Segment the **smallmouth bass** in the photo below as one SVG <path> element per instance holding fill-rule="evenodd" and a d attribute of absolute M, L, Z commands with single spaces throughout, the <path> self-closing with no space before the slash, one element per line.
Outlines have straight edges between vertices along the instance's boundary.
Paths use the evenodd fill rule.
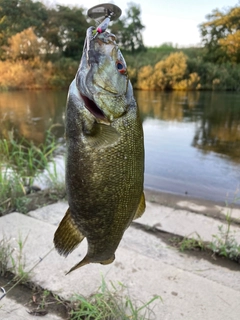
<path fill-rule="evenodd" d="M 88 246 L 88 250 L 84 259 L 71 268 L 70 272 L 89 263 L 109 264 L 115 260 L 115 252 L 125 231 L 133 220 L 141 216 L 145 209 L 145 200 L 143 190 L 144 154 L 143 131 L 137 104 L 134 98 L 132 86 L 128 78 L 126 63 L 116 43 L 114 35 L 106 32 L 93 37 L 94 28 L 90 27 L 87 31 L 82 57 L 76 76 L 69 88 L 66 111 L 66 135 L 67 147 L 66 170 L 66 185 L 69 207 L 54 236 L 55 247 L 60 254 L 66 256 L 74 250 L 86 236 Z"/>

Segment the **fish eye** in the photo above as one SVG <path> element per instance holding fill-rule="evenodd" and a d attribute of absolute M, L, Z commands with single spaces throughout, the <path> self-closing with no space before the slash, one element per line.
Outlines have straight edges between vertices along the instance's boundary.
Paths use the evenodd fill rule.
<path fill-rule="evenodd" d="M 122 62 L 118 60 L 116 63 L 117 70 L 122 74 L 125 74 L 126 73 L 126 69 Z"/>

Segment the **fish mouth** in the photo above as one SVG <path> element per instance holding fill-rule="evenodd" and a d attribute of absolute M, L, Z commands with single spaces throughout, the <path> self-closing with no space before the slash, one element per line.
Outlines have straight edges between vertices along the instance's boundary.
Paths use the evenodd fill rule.
<path fill-rule="evenodd" d="M 84 102 L 85 106 L 92 115 L 97 119 L 104 123 L 109 124 L 109 121 L 103 112 L 97 105 L 94 101 L 89 98 L 81 93 L 80 94 L 80 95 Z"/>

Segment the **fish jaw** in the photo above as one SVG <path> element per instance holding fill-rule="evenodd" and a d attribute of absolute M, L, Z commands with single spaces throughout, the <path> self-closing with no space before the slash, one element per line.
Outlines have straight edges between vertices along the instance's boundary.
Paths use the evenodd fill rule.
<path fill-rule="evenodd" d="M 94 115 L 97 121 L 100 120 L 107 122 L 111 122 L 115 119 L 120 117 L 127 112 L 127 107 L 129 104 L 129 97 L 128 93 L 130 84 L 127 73 L 127 68 L 126 63 L 115 41 L 115 36 L 106 32 L 97 36 L 96 38 L 93 38 L 92 33 L 93 27 L 90 27 L 87 31 L 86 39 L 83 53 L 79 69 L 76 76 L 76 84 L 78 91 L 85 103 L 85 107 Z M 119 64 L 125 71 L 123 74 L 118 68 Z"/>

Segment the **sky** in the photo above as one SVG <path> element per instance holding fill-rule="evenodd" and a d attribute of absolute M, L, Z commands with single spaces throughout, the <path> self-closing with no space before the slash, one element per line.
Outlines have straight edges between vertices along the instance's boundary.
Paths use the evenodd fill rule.
<path fill-rule="evenodd" d="M 187 0 L 148 0 L 132 1 L 126 0 L 109 1 L 105 0 L 101 1 L 97 0 L 47 0 L 46 3 L 55 3 L 65 5 L 76 5 L 89 9 L 93 6 L 103 3 L 110 2 L 115 4 L 121 8 L 123 13 L 124 14 L 128 6 L 126 5 L 130 2 L 140 5 L 141 11 L 141 20 L 146 29 L 143 32 L 143 38 L 145 46 L 159 46 L 164 43 L 171 42 L 174 46 L 178 45 L 178 47 L 196 46 L 201 44 L 200 32 L 198 26 L 202 23 L 206 21 L 206 15 L 211 13 L 213 9 L 217 8 L 221 10 L 225 8 L 233 7 L 238 4 L 240 5 L 240 0 L 203 0 L 199 1 Z"/>

